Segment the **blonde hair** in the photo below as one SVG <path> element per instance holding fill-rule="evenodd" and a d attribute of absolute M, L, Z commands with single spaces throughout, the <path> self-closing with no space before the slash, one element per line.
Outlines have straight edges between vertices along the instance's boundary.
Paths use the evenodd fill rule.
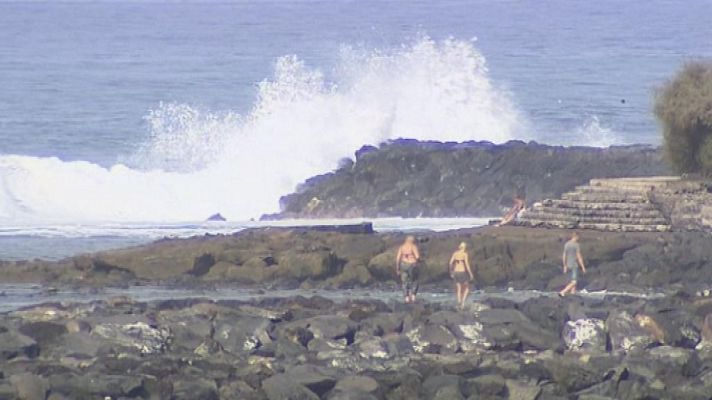
<path fill-rule="evenodd" d="M 467 246 L 466 242 L 461 242 L 458 247 L 460 250 L 464 250 L 468 247 Z"/>

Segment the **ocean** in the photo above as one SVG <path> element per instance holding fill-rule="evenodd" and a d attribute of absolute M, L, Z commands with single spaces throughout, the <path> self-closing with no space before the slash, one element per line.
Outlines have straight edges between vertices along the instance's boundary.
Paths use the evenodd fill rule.
<path fill-rule="evenodd" d="M 57 258 L 81 252 L 141 243 L 158 237 L 234 231 L 257 224 L 249 220 L 278 210 L 278 199 L 310 176 L 331 170 L 361 146 L 402 137 L 435 140 L 533 140 L 549 144 L 601 146 L 636 143 L 660 144 L 659 133 L 651 111 L 653 91 L 689 59 L 712 56 L 712 1 L 553 1 L 476 0 L 340 1 L 262 1 L 0 2 L 0 259 Z M 217 211 L 230 220 L 222 225 L 201 222 Z M 423 221 L 400 220 L 398 229 L 417 229 Z M 436 229 L 452 226 L 450 221 L 427 221 L 426 226 Z"/>

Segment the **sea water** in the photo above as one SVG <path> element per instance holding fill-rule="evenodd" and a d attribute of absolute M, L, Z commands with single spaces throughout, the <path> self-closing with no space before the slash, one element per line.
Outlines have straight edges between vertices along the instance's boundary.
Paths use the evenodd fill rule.
<path fill-rule="evenodd" d="M 234 287 L 230 285 L 211 288 L 184 288 L 146 285 L 117 288 L 108 287 L 99 289 L 75 288 L 66 287 L 50 288 L 29 284 L 0 284 L 0 295 L 3 300 L 0 304 L 0 314 L 44 303 L 85 303 L 120 296 L 129 296 L 132 300 L 145 302 L 175 299 L 208 299 L 217 301 L 232 300 L 244 301 L 265 298 L 278 298 L 302 295 L 320 296 L 336 300 L 363 299 L 376 299 L 388 302 L 402 302 L 402 295 L 399 288 L 365 289 L 341 289 L 337 290 L 319 289 L 312 290 L 294 289 L 273 289 L 268 291 Z M 485 290 L 473 290 L 469 297 L 469 301 L 479 302 L 494 298 L 505 299 L 517 302 L 521 302 L 538 297 L 555 297 L 559 295 L 554 292 L 543 292 L 535 290 L 504 290 L 492 288 Z M 642 299 L 660 298 L 670 293 L 655 291 L 632 293 L 603 291 L 590 293 L 581 290 L 578 295 L 587 298 L 601 299 L 607 296 L 623 296 Z M 430 302 L 452 302 L 452 291 L 434 288 L 420 292 L 419 299 Z"/>
<path fill-rule="evenodd" d="M 209 235 L 230 234 L 251 228 L 356 224 L 371 222 L 376 232 L 431 232 L 478 227 L 488 223 L 488 218 L 377 218 L 375 219 L 333 219 L 223 222 L 219 221 L 171 223 L 146 222 L 140 223 L 111 223 L 12 225 L 0 227 L 0 260 L 13 261 L 33 259 L 57 260 L 74 255 L 92 252 L 139 245 L 163 238 L 184 238 L 199 235 Z"/>
<path fill-rule="evenodd" d="M 329 171 L 361 146 L 402 137 L 433 140 L 535 140 L 543 143 L 596 145 L 660 142 L 650 104 L 655 89 L 689 58 L 712 56 L 712 2 L 707 0 L 675 1 L 460 1 L 344 1 L 287 0 L 267 1 L 0 2 L 0 259 L 65 256 L 74 253 L 143 242 L 156 237 L 233 231 L 251 224 L 243 222 L 278 210 L 278 199 L 308 177 Z M 231 222 L 216 226 L 198 222 L 219 211 Z M 398 226 L 404 229 L 421 223 L 405 221 Z"/>

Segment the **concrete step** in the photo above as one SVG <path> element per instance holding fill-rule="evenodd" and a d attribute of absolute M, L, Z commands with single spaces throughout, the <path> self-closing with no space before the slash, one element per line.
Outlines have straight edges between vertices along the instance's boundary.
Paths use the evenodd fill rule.
<path fill-rule="evenodd" d="M 520 224 L 527 226 L 540 227 L 548 227 L 570 229 L 588 229 L 604 231 L 644 232 L 664 232 L 672 230 L 670 226 L 666 224 L 656 225 L 624 224 L 589 223 L 558 221 L 548 221 L 531 219 L 520 222 Z"/>
<path fill-rule="evenodd" d="M 649 191 L 636 188 L 616 188 L 604 186 L 598 186 L 585 185 L 581 186 L 577 186 L 572 192 L 579 193 L 592 193 L 604 195 L 620 195 L 622 194 L 627 196 L 632 195 L 645 196 Z"/>
<path fill-rule="evenodd" d="M 661 217 L 653 218 L 619 217 L 621 216 L 590 216 L 570 215 L 554 213 L 531 211 L 521 216 L 521 220 L 559 221 L 569 223 L 585 223 L 608 224 L 621 224 L 644 225 L 663 225 L 668 223 L 666 219 Z"/>
<path fill-rule="evenodd" d="M 601 193 L 584 193 L 570 192 L 562 195 L 561 198 L 564 200 L 580 201 L 596 203 L 647 203 L 648 200 L 647 196 L 635 194 L 636 195 L 630 195 L 622 193 L 603 194 Z"/>
<path fill-rule="evenodd" d="M 635 208 L 623 209 L 595 209 L 577 208 L 550 206 L 538 206 L 531 209 L 532 212 L 546 213 L 558 215 L 562 215 L 588 217 L 609 217 L 632 218 L 663 218 L 662 213 L 656 209 L 639 209 Z"/>
<path fill-rule="evenodd" d="M 657 207 L 651 203 L 633 203 L 611 202 L 594 202 L 571 200 L 548 199 L 541 202 L 543 206 L 562 208 L 568 208 L 592 210 L 657 210 Z"/>
<path fill-rule="evenodd" d="M 680 177 L 668 176 L 660 176 L 658 177 L 647 177 L 625 178 L 591 179 L 590 184 L 592 186 L 606 187 L 618 189 L 632 189 L 648 191 L 649 190 L 663 188 L 681 181 Z"/>

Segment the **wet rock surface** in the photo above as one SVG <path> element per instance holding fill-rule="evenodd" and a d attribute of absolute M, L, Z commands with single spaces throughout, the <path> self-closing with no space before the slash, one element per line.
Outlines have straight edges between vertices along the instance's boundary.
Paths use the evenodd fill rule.
<path fill-rule="evenodd" d="M 469 304 L 458 312 L 450 303 L 419 303 L 408 305 L 367 298 L 337 301 L 314 297 L 263 298 L 249 301 L 213 301 L 205 299 L 182 301 L 131 302 L 131 308 L 113 301 L 98 301 L 87 304 L 48 304 L 2 314 L 3 359 L 0 363 L 0 395 L 4 398 L 33 399 L 91 399 L 102 398 L 171 399 L 557 399 L 709 399 L 712 388 L 712 355 L 708 343 L 710 298 L 673 296 L 646 298 L 610 295 L 604 300 L 576 296 L 562 299 L 545 294 L 522 301 L 495 300 Z M 705 338 L 694 347 L 678 338 L 692 330 Z M 656 323 L 656 316 L 672 314 L 689 325 Z M 552 321 L 533 316 L 544 311 Z M 566 311 L 558 314 L 546 311 L 552 307 Z"/>
<path fill-rule="evenodd" d="M 28 261 L 0 263 L 0 282 L 27 282 L 88 288 L 95 287 L 153 284 L 209 288 L 223 285 L 260 288 L 315 289 L 376 288 L 394 290 L 398 285 L 394 269 L 395 253 L 406 235 L 401 233 L 348 233 L 300 228 L 266 228 L 246 230 L 232 235 L 213 235 L 183 239 L 165 239 L 147 245 L 77 257 L 57 262 Z M 474 284 L 479 287 L 511 287 L 515 289 L 560 290 L 568 281 L 561 271 L 561 252 L 571 230 L 516 227 L 484 227 L 447 232 L 424 232 L 416 235 L 422 258 L 417 269 L 418 279 L 424 290 L 434 287 L 450 290 L 451 284 L 447 264 L 454 249 L 463 241 L 467 243 L 475 275 Z M 707 273 L 712 267 L 712 236 L 703 232 L 609 232 L 581 231 L 581 245 L 588 273 L 580 277 L 580 287 L 592 291 L 686 290 L 692 293 L 711 289 L 712 274 Z M 124 272 L 96 273 L 89 265 L 104 265 L 103 270 Z M 560 313 L 558 309 L 542 304 L 550 313 Z M 538 320 L 547 316 L 535 314 L 528 317 Z"/>

